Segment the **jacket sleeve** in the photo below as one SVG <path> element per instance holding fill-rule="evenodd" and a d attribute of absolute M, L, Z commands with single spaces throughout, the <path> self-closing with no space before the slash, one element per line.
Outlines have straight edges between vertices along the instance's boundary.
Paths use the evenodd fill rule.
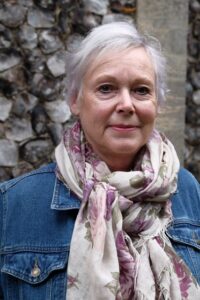
<path fill-rule="evenodd" d="M 200 186 L 198 182 L 192 174 L 186 170 L 182 168 L 179 173 L 178 180 L 178 185 L 176 193 L 172 196 L 172 205 L 173 221 L 169 227 L 168 226 L 167 234 L 169 237 L 175 250 L 184 261 L 191 271 L 200 285 Z"/>
<path fill-rule="evenodd" d="M 200 219 L 200 185 L 196 179 L 190 172 L 183 168 L 181 168 L 178 178 L 178 185 L 177 192 L 174 196 L 172 200 L 173 206 L 172 205 L 173 213 L 176 219 L 182 218 L 196 220 L 194 221 L 199 221 Z"/>
<path fill-rule="evenodd" d="M 2 245 L 2 239 L 3 223 L 3 196 L 1 190 L 1 183 L 0 186 L 0 300 L 3 300 L 2 279 L 2 275 L 1 271 L 2 267 L 2 255 L 1 251 Z"/>

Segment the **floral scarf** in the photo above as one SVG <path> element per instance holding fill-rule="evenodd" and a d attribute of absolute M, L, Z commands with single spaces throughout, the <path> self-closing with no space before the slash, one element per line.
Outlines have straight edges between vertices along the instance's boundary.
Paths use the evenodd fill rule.
<path fill-rule="evenodd" d="M 200 299 L 200 294 L 198 286 L 187 267 L 173 249 L 165 233 L 167 227 L 172 219 L 170 196 L 176 189 L 177 175 L 179 168 L 179 162 L 173 146 L 163 135 L 154 130 L 147 144 L 140 152 L 134 170 L 127 172 L 110 172 L 106 164 L 97 157 L 85 139 L 80 123 L 76 122 L 74 126 L 65 133 L 62 141 L 56 149 L 56 159 L 58 167 L 57 176 L 80 198 L 81 206 L 76 220 L 71 242 L 68 266 L 68 277 L 67 300 L 151 300 L 156 299 L 169 300 L 189 299 L 193 300 Z"/>

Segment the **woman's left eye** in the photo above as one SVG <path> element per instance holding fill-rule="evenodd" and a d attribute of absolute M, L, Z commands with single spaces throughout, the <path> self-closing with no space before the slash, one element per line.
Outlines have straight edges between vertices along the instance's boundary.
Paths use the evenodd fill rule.
<path fill-rule="evenodd" d="M 140 95 L 146 95 L 150 93 L 150 89 L 149 88 L 145 86 L 140 86 L 142 87 L 138 87 L 134 89 L 134 92 Z"/>
<path fill-rule="evenodd" d="M 98 91 L 104 94 L 109 94 L 107 93 L 113 92 L 114 88 L 111 84 L 104 84 L 100 86 L 99 85 Z"/>

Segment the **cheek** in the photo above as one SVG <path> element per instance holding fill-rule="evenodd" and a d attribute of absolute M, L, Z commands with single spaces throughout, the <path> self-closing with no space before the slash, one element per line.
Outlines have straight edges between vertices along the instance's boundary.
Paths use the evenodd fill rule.
<path fill-rule="evenodd" d="M 85 105 L 81 108 L 79 117 L 83 127 L 87 127 L 87 130 L 92 131 L 92 130 L 96 130 L 99 127 L 101 127 L 101 124 L 105 122 L 105 118 L 104 115 L 100 109 L 98 109 L 98 107 L 90 103 L 89 105 L 87 102 L 87 105 Z"/>
<path fill-rule="evenodd" d="M 144 123 L 150 123 L 155 121 L 157 114 L 157 110 L 156 105 L 152 104 L 150 105 L 149 105 L 142 107 L 138 109 L 138 114 L 141 119 Z"/>
<path fill-rule="evenodd" d="M 109 119 L 111 114 L 112 114 L 113 110 L 111 107 L 104 102 L 99 102 L 95 101 L 97 102 L 90 103 L 90 105 L 87 109 L 86 114 L 89 115 L 87 114 L 91 115 L 89 117 L 90 119 L 94 119 L 96 123 L 104 123 Z"/>

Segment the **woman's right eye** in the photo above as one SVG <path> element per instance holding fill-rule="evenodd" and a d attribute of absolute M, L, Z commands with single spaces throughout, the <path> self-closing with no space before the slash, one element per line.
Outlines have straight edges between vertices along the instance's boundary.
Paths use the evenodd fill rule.
<path fill-rule="evenodd" d="M 113 92 L 114 90 L 114 86 L 113 86 L 110 84 L 103 84 L 98 87 L 98 91 L 103 94 L 107 94 Z"/>

